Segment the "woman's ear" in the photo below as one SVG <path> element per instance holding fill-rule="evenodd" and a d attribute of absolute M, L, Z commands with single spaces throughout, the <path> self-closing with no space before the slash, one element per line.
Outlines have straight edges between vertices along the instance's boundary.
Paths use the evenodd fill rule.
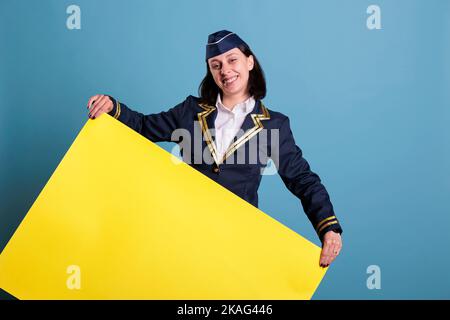
<path fill-rule="evenodd" d="M 248 70 L 251 71 L 253 69 L 254 65 L 254 60 L 253 55 L 251 55 L 247 57 Z"/>

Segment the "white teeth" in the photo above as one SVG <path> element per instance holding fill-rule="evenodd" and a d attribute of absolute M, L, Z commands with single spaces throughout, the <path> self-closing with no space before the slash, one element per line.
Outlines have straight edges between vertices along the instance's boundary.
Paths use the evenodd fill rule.
<path fill-rule="evenodd" d="M 233 82 L 237 79 L 237 76 L 235 76 L 227 80 L 225 80 L 222 82 L 226 85 L 228 85 Z"/>

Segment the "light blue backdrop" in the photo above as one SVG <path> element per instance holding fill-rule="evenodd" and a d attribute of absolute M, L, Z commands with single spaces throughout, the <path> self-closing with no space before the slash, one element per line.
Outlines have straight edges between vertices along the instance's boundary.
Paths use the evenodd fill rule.
<path fill-rule="evenodd" d="M 208 34 L 221 29 L 233 30 L 250 44 L 266 72 L 268 89 L 265 105 L 289 115 L 296 139 L 313 170 L 319 173 L 328 190 L 344 230 L 342 254 L 331 267 L 315 295 L 314 299 L 413 299 L 450 298 L 450 208 L 448 201 L 450 192 L 450 2 L 445 0 L 423 1 L 414 0 L 368 1 L 364 0 L 294 1 L 231 0 L 165 1 L 86 1 L 23 1 L 1 0 L 0 8 L 0 250 L 5 245 L 87 120 L 86 103 L 89 97 L 97 93 L 108 93 L 145 114 L 169 109 L 190 94 L 195 94 L 205 71 L 204 46 Z M 260 189 L 260 208 L 315 243 L 319 242 L 297 199 L 284 186 L 278 176 L 265 176 Z M 81 30 L 68 30 L 66 9 L 71 3 L 81 7 Z M 368 30 L 366 8 L 374 3 L 381 8 L 381 30 Z M 366 268 L 377 264 L 381 269 L 381 290 L 368 290 Z"/>

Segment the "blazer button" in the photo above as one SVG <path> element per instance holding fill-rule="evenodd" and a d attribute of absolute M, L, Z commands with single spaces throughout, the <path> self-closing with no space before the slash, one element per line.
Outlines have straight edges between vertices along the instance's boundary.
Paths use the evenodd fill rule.
<path fill-rule="evenodd" d="M 219 173 L 220 169 L 216 166 L 218 165 L 213 165 L 213 172 L 215 173 Z"/>

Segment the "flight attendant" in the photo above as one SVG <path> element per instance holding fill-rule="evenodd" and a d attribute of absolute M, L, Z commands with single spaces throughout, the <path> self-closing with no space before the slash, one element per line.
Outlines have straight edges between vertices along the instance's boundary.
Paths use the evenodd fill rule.
<path fill-rule="evenodd" d="M 199 97 L 189 96 L 182 102 L 167 111 L 146 115 L 133 110 L 122 102 L 108 95 L 95 95 L 90 98 L 87 105 L 90 119 L 95 119 L 106 112 L 153 142 L 172 141 L 181 144 L 183 160 L 194 168 L 253 205 L 258 206 L 258 190 L 264 169 L 271 158 L 274 162 L 277 170 L 288 190 L 300 199 L 303 208 L 322 242 L 322 250 L 319 262 L 320 266 L 327 267 L 339 254 L 342 247 L 341 233 L 342 229 L 336 216 L 328 193 L 317 174 L 312 171 L 307 161 L 303 158 L 301 149 L 296 145 L 290 126 L 290 120 L 286 115 L 267 108 L 262 101 L 266 94 L 266 84 L 263 71 L 256 57 L 247 44 L 236 34 L 225 29 L 209 35 L 206 47 L 206 75 L 199 86 Z"/>

